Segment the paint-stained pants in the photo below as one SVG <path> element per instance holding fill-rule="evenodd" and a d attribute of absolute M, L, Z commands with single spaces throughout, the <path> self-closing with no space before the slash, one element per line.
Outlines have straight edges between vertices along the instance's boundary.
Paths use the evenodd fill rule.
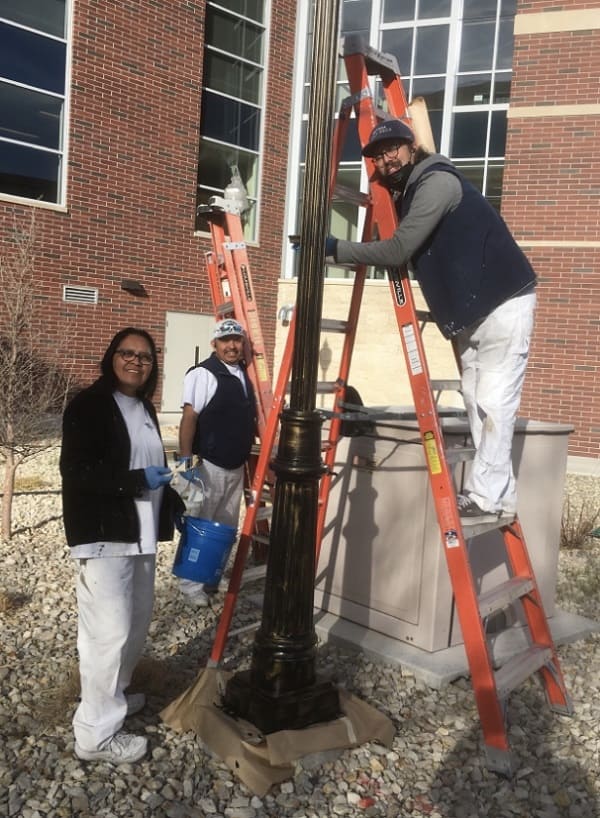
<path fill-rule="evenodd" d="M 532 331 L 536 297 L 533 292 L 508 300 L 497 308 L 484 320 L 455 338 L 462 366 L 462 388 L 476 454 L 464 489 L 483 510 L 490 512 L 503 511 L 509 513 L 516 511 L 516 483 L 512 467 L 511 456 L 513 433 L 523 385 Z"/>
<path fill-rule="evenodd" d="M 141 656 L 151 620 L 154 596 L 155 554 L 120 557 L 108 557 L 80 560 L 76 586 L 78 607 L 78 645 L 81 685 L 81 701 L 72 720 L 76 742 L 85 750 L 95 750 L 122 727 L 127 709 L 125 691 L 129 684 L 135 667 Z"/>

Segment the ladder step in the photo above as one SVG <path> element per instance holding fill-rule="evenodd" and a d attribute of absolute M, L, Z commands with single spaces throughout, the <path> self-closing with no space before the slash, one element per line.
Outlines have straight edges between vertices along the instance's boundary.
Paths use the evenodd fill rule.
<path fill-rule="evenodd" d="M 461 381 L 458 379 L 431 379 L 430 384 L 433 391 L 461 391 Z"/>
<path fill-rule="evenodd" d="M 482 617 L 488 616 L 493 613 L 503 609 L 518 599 L 522 598 L 534 588 L 534 581 L 530 578 L 513 577 L 482 594 L 479 598 L 479 609 Z"/>
<path fill-rule="evenodd" d="M 344 320 L 321 318 L 321 331 L 326 332 L 335 332 L 343 333 L 347 332 L 348 322 Z"/>
<path fill-rule="evenodd" d="M 393 76 L 400 74 L 399 68 L 397 60 L 393 55 L 379 51 L 369 45 L 365 37 L 359 34 L 349 34 L 344 37 L 343 44 L 343 56 L 346 57 L 353 54 L 362 54 L 365 58 L 365 65 L 369 75 L 378 74 L 383 75 L 387 73 Z"/>
<path fill-rule="evenodd" d="M 504 515 L 494 520 L 484 521 L 480 518 L 462 518 L 461 520 L 465 539 L 470 539 L 478 536 L 484 533 L 498 529 L 510 524 L 515 519 L 514 515 Z"/>
<path fill-rule="evenodd" d="M 337 182 L 334 189 L 334 199 L 341 200 L 359 207 L 368 207 L 371 201 L 368 195 L 360 191 Z"/>
<path fill-rule="evenodd" d="M 509 694 L 513 690 L 552 659 L 553 653 L 551 648 L 534 644 L 525 651 L 513 657 L 495 673 L 497 691 L 499 699 L 505 699 Z"/>
<path fill-rule="evenodd" d="M 415 314 L 418 320 L 426 322 L 433 322 L 433 317 L 430 311 L 418 309 L 416 309 Z"/>
<path fill-rule="evenodd" d="M 215 312 L 219 315 L 228 315 L 234 312 L 234 306 L 232 301 L 227 301 L 229 302 L 224 302 L 220 304 L 215 307 Z"/>
<path fill-rule="evenodd" d="M 267 568 L 266 564 L 264 565 L 260 565 L 245 569 L 245 570 L 242 576 L 242 583 L 244 583 L 264 578 L 266 575 Z"/>
<path fill-rule="evenodd" d="M 272 507 L 265 506 L 258 509 L 256 513 L 256 521 L 265 520 L 270 520 L 272 516 Z"/>
<path fill-rule="evenodd" d="M 268 535 L 260 534 L 251 534 L 252 540 L 260 544 L 266 545 L 270 545 L 270 538 Z"/>

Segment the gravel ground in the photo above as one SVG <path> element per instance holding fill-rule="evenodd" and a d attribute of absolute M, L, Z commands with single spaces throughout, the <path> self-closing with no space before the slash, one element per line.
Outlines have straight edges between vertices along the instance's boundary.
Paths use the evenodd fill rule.
<path fill-rule="evenodd" d="M 550 713 L 536 680 L 528 680 L 511 698 L 508 711 L 511 744 L 520 766 L 512 781 L 491 774 L 484 765 L 478 717 L 469 681 L 462 679 L 440 691 L 430 689 L 408 672 L 326 644 L 320 648 L 319 667 L 341 685 L 390 716 L 397 731 L 391 751 L 373 743 L 347 750 L 319 765 L 297 763 L 293 779 L 273 787 L 265 797 L 254 797 L 220 760 L 211 756 L 192 733 L 176 734 L 160 722 L 157 713 L 191 683 L 208 658 L 220 607 L 197 611 L 181 603 L 170 569 L 175 545 L 162 544 L 159 557 L 155 614 L 145 658 L 134 683 L 148 694 L 148 707 L 127 722 L 130 730 L 149 735 L 151 756 L 138 765 L 84 764 L 74 757 L 70 722 L 77 694 L 74 572 L 63 537 L 58 494 L 57 448 L 51 450 L 19 470 L 20 493 L 15 499 L 13 541 L 0 545 L 0 598 L 12 604 L 1 606 L 2 642 L 0 649 L 0 815 L 22 818 L 85 816 L 91 818 L 263 818 L 315 818 L 319 816 L 429 816 L 433 818 L 555 818 L 600 818 L 600 633 L 558 649 L 575 710 L 572 719 Z M 561 551 L 557 593 L 559 606 L 600 622 L 600 548 L 590 539 L 585 550 Z M 600 509 L 600 477 L 568 476 L 566 490 L 573 511 Z M 252 636 L 230 641 L 227 670 L 247 664 Z M 238 607 L 241 622 L 257 620 L 257 611 L 242 593 Z"/>

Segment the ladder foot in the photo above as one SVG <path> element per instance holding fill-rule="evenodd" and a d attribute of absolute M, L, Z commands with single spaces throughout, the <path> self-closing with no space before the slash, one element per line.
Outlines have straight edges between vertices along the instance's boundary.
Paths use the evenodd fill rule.
<path fill-rule="evenodd" d="M 494 747 L 486 746 L 486 765 L 489 770 L 507 778 L 512 778 L 515 770 L 511 754 L 508 750 L 504 750 Z"/>

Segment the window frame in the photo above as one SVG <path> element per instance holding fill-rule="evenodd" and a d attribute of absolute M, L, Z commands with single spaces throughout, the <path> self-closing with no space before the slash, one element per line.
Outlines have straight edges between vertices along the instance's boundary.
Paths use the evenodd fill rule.
<path fill-rule="evenodd" d="M 35 85 L 31 85 L 0 75 L 0 82 L 12 88 L 40 94 L 62 100 L 62 109 L 58 130 L 58 148 L 53 148 L 42 145 L 37 145 L 27 141 L 8 137 L 0 136 L 0 147 L 4 144 L 35 152 L 39 155 L 49 155 L 57 158 L 56 201 L 45 200 L 31 196 L 24 196 L 0 190 L 0 201 L 10 202 L 66 212 L 67 207 L 69 143 L 72 49 L 73 30 L 72 9 L 72 0 L 65 0 L 64 13 L 64 37 L 14 21 L 7 17 L 0 16 L 0 21 L 10 27 L 32 33 L 37 37 L 41 37 L 61 43 L 65 45 L 64 90 L 63 94 Z"/>

